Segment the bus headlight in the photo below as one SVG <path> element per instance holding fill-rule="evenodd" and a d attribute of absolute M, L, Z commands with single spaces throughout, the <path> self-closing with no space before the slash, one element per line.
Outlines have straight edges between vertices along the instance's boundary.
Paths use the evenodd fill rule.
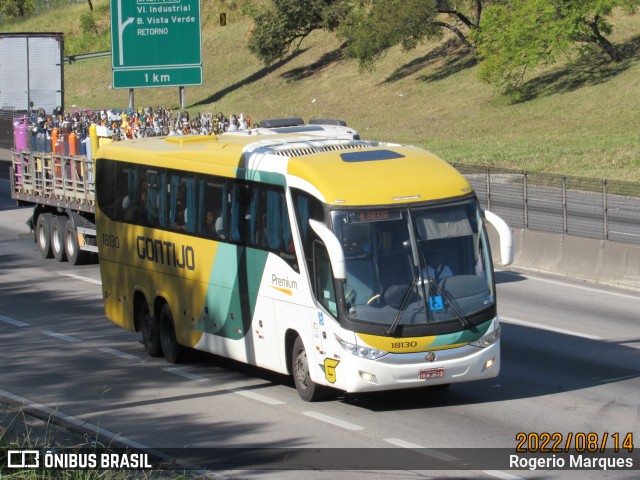
<path fill-rule="evenodd" d="M 375 360 L 384 356 L 388 354 L 388 352 L 379 350 L 369 347 L 359 346 L 348 342 L 342 339 L 336 334 L 334 334 L 335 338 L 343 349 L 348 352 L 359 357 L 372 360 Z"/>
<path fill-rule="evenodd" d="M 488 333 L 476 341 L 470 343 L 470 345 L 481 348 L 486 348 L 492 345 L 498 341 L 500 337 L 501 333 L 501 327 L 499 324 L 492 332 Z"/>

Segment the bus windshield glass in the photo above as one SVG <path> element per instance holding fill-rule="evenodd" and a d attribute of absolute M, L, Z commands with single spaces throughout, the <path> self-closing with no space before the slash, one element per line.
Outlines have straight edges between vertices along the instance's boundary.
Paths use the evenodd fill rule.
<path fill-rule="evenodd" d="M 332 213 L 333 230 L 343 244 L 347 276 L 344 286 L 344 293 L 347 317 L 352 321 L 388 325 L 392 334 L 398 326 L 460 321 L 466 328 L 468 317 L 494 306 L 495 302 L 493 277 L 487 238 L 483 227 L 481 211 L 476 199 L 451 204 L 430 206 L 414 206 L 399 208 L 336 210 Z"/>

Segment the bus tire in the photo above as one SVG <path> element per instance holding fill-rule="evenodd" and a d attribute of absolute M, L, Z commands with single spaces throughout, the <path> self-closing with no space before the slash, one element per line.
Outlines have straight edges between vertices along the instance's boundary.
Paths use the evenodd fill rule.
<path fill-rule="evenodd" d="M 72 222 L 69 218 L 65 223 L 64 232 L 64 242 L 67 259 L 72 265 L 82 265 L 88 262 L 91 252 L 80 250 L 78 242 L 77 233 Z"/>
<path fill-rule="evenodd" d="M 59 262 L 67 261 L 67 257 L 65 247 L 65 227 L 67 220 L 67 216 L 55 216 L 51 225 L 51 236 L 50 234 L 51 247 L 54 258 Z"/>
<path fill-rule="evenodd" d="M 151 316 L 146 300 L 143 299 L 139 302 L 137 314 L 140 322 L 142 337 L 142 341 L 147 354 L 152 357 L 159 357 L 163 354 L 160 337 L 158 320 Z"/>
<path fill-rule="evenodd" d="M 324 388 L 311 380 L 309 373 L 309 367 L 307 355 L 301 338 L 297 337 L 294 343 L 291 360 L 291 369 L 295 385 L 298 393 L 302 400 L 309 402 L 317 401 L 324 397 L 325 392 Z"/>
<path fill-rule="evenodd" d="M 43 213 L 38 216 L 36 227 L 36 238 L 38 246 L 43 258 L 53 258 L 53 253 L 51 245 L 51 228 L 54 218 L 51 213 Z"/>
<path fill-rule="evenodd" d="M 168 304 L 164 304 L 161 309 L 159 320 L 159 332 L 162 351 L 167 361 L 173 364 L 180 363 L 184 355 L 184 347 L 178 344 L 175 332 L 175 327 L 171 310 Z"/>

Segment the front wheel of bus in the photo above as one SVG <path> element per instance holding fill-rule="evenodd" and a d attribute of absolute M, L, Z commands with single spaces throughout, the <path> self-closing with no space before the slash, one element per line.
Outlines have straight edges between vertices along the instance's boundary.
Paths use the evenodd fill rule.
<path fill-rule="evenodd" d="M 168 362 L 174 364 L 180 362 L 183 356 L 184 348 L 178 344 L 176 336 L 173 318 L 169 304 L 164 304 L 160 312 L 159 325 L 160 343 L 165 357 Z"/>
<path fill-rule="evenodd" d="M 301 338 L 297 337 L 294 343 L 292 358 L 292 372 L 295 385 L 299 395 L 304 401 L 311 402 L 321 399 L 324 395 L 324 391 L 323 387 L 313 382 L 310 377 L 309 372 L 309 367 L 307 355 Z"/>

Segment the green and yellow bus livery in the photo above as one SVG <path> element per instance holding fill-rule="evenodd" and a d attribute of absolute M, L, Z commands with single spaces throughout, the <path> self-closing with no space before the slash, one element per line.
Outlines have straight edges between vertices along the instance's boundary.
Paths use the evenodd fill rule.
<path fill-rule="evenodd" d="M 297 390 L 304 400 L 316 400 L 330 387 L 351 393 L 448 384 L 495 377 L 500 367 L 499 329 L 491 255 L 484 224 L 486 218 L 496 225 L 504 241 L 503 262 L 508 262 L 510 235 L 507 226 L 491 213 L 482 211 L 467 180 L 444 161 L 416 147 L 360 140 L 356 135 L 323 135 L 299 129 L 293 133 L 282 133 L 154 138 L 106 145 L 98 151 L 96 163 L 97 230 L 105 310 L 108 318 L 127 329 L 141 332 L 146 351 L 153 356 L 163 355 L 171 362 L 178 362 L 189 347 L 293 376 Z"/>

